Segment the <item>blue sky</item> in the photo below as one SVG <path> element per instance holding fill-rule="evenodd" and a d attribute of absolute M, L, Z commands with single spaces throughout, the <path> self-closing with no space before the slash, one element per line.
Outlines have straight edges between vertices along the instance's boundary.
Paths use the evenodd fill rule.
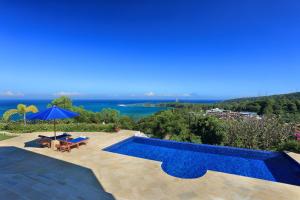
<path fill-rule="evenodd" d="M 0 0 L 0 98 L 50 98 L 64 94 L 77 98 L 178 98 L 213 99 L 295 92 L 300 90 L 300 1 L 296 0 L 181 0 L 68 0 Z"/>

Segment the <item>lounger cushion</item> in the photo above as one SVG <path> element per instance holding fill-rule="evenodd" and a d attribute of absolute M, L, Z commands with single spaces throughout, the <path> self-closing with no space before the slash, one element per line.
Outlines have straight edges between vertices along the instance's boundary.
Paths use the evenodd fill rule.
<path fill-rule="evenodd" d="M 71 143 L 77 143 L 90 139 L 87 137 L 85 138 L 81 137 L 77 137 L 77 138 L 69 140 L 65 138 L 63 138 L 59 139 L 59 140 Z"/>
<path fill-rule="evenodd" d="M 71 136 L 70 134 L 64 133 L 63 134 L 56 136 L 56 139 L 60 139 L 65 138 Z M 51 140 L 54 140 L 55 138 L 54 136 L 48 137 L 49 136 L 38 135 L 38 137 L 45 138 L 47 138 Z"/>

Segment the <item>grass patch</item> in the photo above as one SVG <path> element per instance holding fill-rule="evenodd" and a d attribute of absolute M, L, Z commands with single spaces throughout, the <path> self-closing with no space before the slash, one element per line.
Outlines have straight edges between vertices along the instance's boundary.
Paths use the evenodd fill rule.
<path fill-rule="evenodd" d="M 0 134 L 0 142 L 2 140 L 9 139 L 14 137 L 16 136 L 10 136 L 2 134 Z"/>

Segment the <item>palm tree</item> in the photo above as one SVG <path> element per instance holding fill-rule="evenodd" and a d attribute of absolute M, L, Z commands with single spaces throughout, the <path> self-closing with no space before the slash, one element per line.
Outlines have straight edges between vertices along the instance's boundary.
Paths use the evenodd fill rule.
<path fill-rule="evenodd" d="M 11 109 L 6 111 L 3 115 L 3 119 L 6 121 L 8 121 L 13 115 L 18 114 L 22 116 L 23 116 L 24 125 L 26 126 L 26 113 L 31 112 L 35 113 L 39 111 L 38 110 L 37 107 L 33 105 L 27 106 L 23 104 L 18 104 L 17 107 L 17 109 Z"/>

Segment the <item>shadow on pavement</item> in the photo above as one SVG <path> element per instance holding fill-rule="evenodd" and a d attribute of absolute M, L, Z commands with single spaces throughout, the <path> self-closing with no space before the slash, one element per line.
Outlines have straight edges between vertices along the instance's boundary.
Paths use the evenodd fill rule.
<path fill-rule="evenodd" d="M 105 192 L 105 191 L 101 184 L 95 176 L 91 169 L 74 164 L 39 154 L 19 148 L 9 146 L 7 147 L 0 147 L 0 187 L 1 199 L 39 199 L 90 199 L 111 200 L 115 199 L 112 194 Z"/>

